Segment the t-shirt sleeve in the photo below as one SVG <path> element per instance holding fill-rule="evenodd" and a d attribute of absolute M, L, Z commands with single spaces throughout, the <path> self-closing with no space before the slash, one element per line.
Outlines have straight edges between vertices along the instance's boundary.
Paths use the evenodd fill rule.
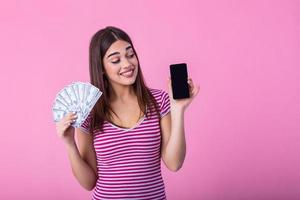
<path fill-rule="evenodd" d="M 81 126 L 78 128 L 84 131 L 85 133 L 90 134 L 90 128 L 91 124 L 92 114 L 90 113 L 83 123 L 82 122 Z"/>
<path fill-rule="evenodd" d="M 163 117 L 170 112 L 170 101 L 168 93 L 164 91 L 162 91 L 161 95 L 160 110 L 160 115 L 161 119 Z"/>

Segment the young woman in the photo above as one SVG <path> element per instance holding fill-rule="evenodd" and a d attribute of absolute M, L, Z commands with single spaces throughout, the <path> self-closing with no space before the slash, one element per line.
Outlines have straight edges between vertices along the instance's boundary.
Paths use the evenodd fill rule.
<path fill-rule="evenodd" d="M 169 93 L 156 89 L 152 89 L 146 86 L 137 55 L 130 37 L 123 31 L 115 27 L 106 27 L 95 34 L 91 40 L 89 54 L 89 67 L 91 84 L 99 88 L 103 93 L 90 114 L 81 127 L 75 130 L 71 125 L 76 119 L 76 113 L 69 113 L 62 120 L 56 124 L 57 133 L 64 141 L 74 176 L 83 187 L 88 190 L 94 190 L 92 199 L 166 199 L 164 184 L 161 174 L 161 158 L 170 171 L 178 171 L 184 162 L 186 147 L 184 128 L 184 113 L 187 107 L 198 93 L 200 87 L 195 87 L 191 79 L 188 79 L 190 90 L 190 99 L 174 100 L 172 94 L 170 78 L 168 83 Z M 76 131 L 77 143 L 75 142 L 74 133 Z"/>

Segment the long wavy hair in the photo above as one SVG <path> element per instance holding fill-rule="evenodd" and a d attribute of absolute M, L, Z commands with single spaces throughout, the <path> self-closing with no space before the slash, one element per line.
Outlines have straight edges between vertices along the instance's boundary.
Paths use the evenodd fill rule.
<path fill-rule="evenodd" d="M 89 66 L 90 80 L 91 84 L 99 88 L 103 93 L 99 100 L 95 105 L 92 111 L 91 116 L 92 116 L 91 121 L 90 132 L 92 133 L 96 130 L 102 130 L 104 121 L 112 122 L 112 113 L 115 114 L 111 108 L 110 103 L 110 92 L 109 88 L 111 87 L 105 73 L 103 61 L 104 56 L 111 45 L 118 40 L 122 40 L 127 42 L 131 45 L 134 52 L 138 61 L 138 73 L 135 81 L 133 85 L 134 91 L 137 96 L 139 108 L 148 118 L 147 111 L 148 108 L 150 112 L 155 112 L 159 117 L 159 112 L 157 103 L 154 97 L 151 93 L 144 80 L 138 57 L 131 40 L 127 33 L 120 29 L 112 26 L 109 26 L 96 32 L 91 39 L 89 49 Z"/>

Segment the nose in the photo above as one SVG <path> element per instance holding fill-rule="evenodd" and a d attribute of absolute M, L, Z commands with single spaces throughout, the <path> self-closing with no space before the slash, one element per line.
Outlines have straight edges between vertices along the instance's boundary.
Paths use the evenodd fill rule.
<path fill-rule="evenodd" d="M 123 63 L 122 63 L 125 69 L 126 68 L 127 68 L 131 66 L 132 64 L 129 60 L 128 58 L 124 58 L 123 61 Z"/>

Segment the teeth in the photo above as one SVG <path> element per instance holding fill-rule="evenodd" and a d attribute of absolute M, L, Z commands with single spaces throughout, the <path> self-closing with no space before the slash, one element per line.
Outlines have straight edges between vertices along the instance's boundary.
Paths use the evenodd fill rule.
<path fill-rule="evenodd" d="M 133 72 L 133 70 L 130 70 L 130 71 L 123 73 L 120 75 L 124 75 L 128 76 L 132 74 Z"/>

